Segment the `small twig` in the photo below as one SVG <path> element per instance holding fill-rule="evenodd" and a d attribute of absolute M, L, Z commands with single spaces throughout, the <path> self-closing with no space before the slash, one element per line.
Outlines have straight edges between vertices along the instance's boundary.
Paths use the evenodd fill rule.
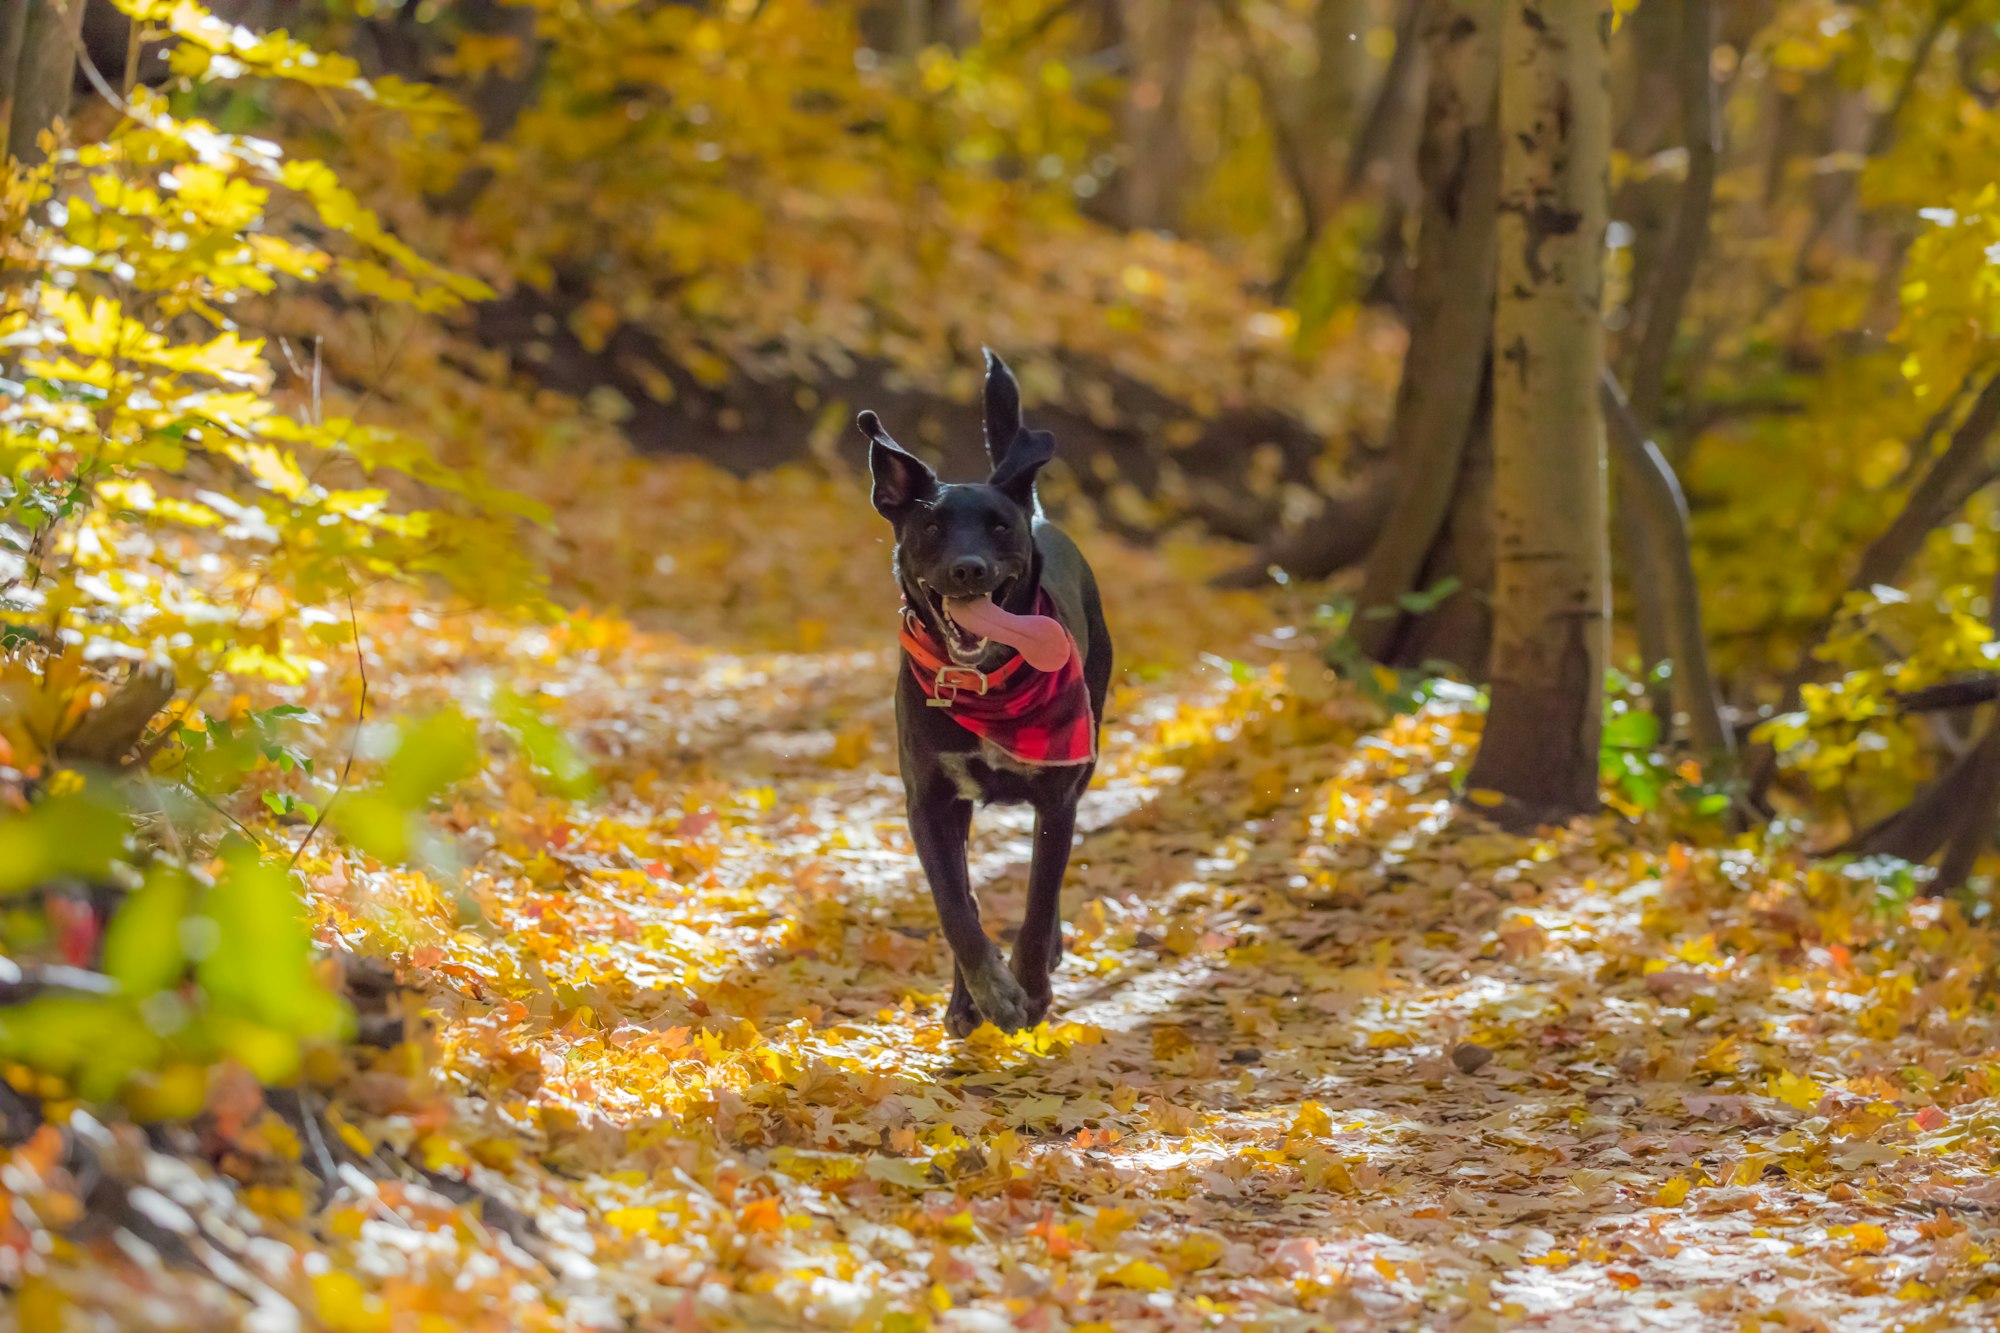
<path fill-rule="evenodd" d="M 221 815 L 245 835 L 260 852 L 265 848 L 261 838 L 238 818 L 193 784 L 188 782 L 187 788 L 198 800 L 215 812 Z"/>
<path fill-rule="evenodd" d="M 288 862 L 287 871 L 293 869 L 324 823 L 334 804 L 347 789 L 352 768 L 356 758 L 360 736 L 367 717 L 369 686 L 353 597 L 351 590 L 346 598 L 349 611 L 360 690 L 356 715 L 344 764 L 335 790 L 321 807 L 313 823 Z"/>
<path fill-rule="evenodd" d="M 338 1170 L 320 1127 L 320 1113 L 314 1111 L 309 1103 L 307 1090 L 303 1086 L 297 1091 L 302 1121 L 314 1153 L 323 1173 L 323 1179 L 330 1188 L 338 1178 Z"/>

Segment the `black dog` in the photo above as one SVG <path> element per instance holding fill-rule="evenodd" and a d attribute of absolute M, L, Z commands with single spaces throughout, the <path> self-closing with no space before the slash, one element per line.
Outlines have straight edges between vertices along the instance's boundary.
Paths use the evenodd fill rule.
<path fill-rule="evenodd" d="M 932 469 L 893 442 L 873 412 L 861 412 L 858 425 L 869 438 L 874 505 L 896 528 L 895 570 L 906 603 L 896 701 L 901 766 L 911 833 L 956 964 L 946 1026 L 961 1037 L 985 1019 L 1010 1032 L 1044 1018 L 1051 1002 L 1050 975 L 1061 954 L 1060 892 L 1073 840 L 1077 803 L 1091 779 L 1113 658 L 1094 575 L 1072 540 L 1041 517 L 1035 495 L 1036 475 L 1054 454 L 1054 436 L 1023 427 L 1017 382 L 1004 363 L 988 351 L 984 434 L 993 472 L 984 483 L 941 484 Z M 1036 834 L 1026 910 L 1010 968 L 983 930 L 967 871 L 967 842 L 975 803 L 1028 803 L 1036 812 Z M 1014 615 L 1053 615 L 1075 644 L 1062 670 L 1039 672 L 1013 650 L 954 622 L 949 599 L 984 596 Z"/>

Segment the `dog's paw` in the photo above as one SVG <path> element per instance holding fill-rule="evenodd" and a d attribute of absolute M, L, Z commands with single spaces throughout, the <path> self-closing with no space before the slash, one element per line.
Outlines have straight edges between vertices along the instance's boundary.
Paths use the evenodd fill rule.
<path fill-rule="evenodd" d="M 1032 1024 L 1033 1020 L 1028 1017 L 1029 1003 L 1027 996 L 1018 982 L 996 954 L 986 966 L 976 971 L 967 971 L 965 978 L 968 991 L 981 1016 L 1005 1032 L 1014 1032 Z"/>
<path fill-rule="evenodd" d="M 1023 962 L 1018 952 L 1010 964 L 1010 971 L 1022 989 L 1025 1001 L 1025 1026 L 1033 1026 L 1045 1019 L 1053 1003 L 1049 976 L 1044 975 L 1023 974 Z"/>
<path fill-rule="evenodd" d="M 982 1023 L 980 1012 L 968 996 L 955 996 L 945 1011 L 944 1024 L 950 1035 L 963 1039 Z"/>

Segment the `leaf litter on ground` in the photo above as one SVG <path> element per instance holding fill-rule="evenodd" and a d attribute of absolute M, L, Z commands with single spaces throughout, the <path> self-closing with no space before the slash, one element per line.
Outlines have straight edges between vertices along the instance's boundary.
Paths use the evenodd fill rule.
<path fill-rule="evenodd" d="M 806 522 L 800 484 L 736 494 L 735 542 L 762 531 L 878 593 L 807 651 L 773 651 L 772 626 L 827 609 L 766 575 L 733 585 L 692 500 L 662 517 L 664 559 L 680 534 L 715 577 L 683 592 L 685 638 L 584 611 L 532 624 L 385 593 L 360 620 L 377 717 L 455 706 L 481 723 L 482 763 L 439 807 L 425 855 L 387 865 L 326 834 L 301 857 L 317 938 L 336 958 L 385 965 L 401 983 L 402 1041 L 317 1057 L 301 1090 L 264 1090 L 226 1073 L 208 1089 L 199 1146 L 76 1111 L 63 1132 L 143 1186 L 144 1216 L 117 1227 L 75 1226 L 92 1190 L 58 1149 L 60 1107 L 1 1167 L 18 1326 L 182 1327 L 207 1319 L 259 1328 L 1059 1329 L 1904 1326 L 1989 1322 L 1995 1314 L 1994 1088 L 2000 1069 L 1990 985 L 1993 932 L 1956 902 L 1890 902 L 1880 881 L 1755 842 L 1609 815 L 1529 839 L 1500 835 L 1453 802 L 1479 726 L 1462 701 L 1391 719 L 1266 629 L 1274 612 L 1256 599 L 1200 590 L 1189 552 L 1168 560 L 1092 537 L 1126 663 L 1066 889 L 1067 946 L 1052 1020 L 1029 1033 L 949 1039 L 939 1022 L 949 966 L 903 823 L 892 746 L 893 600 L 885 549 L 853 487 L 829 486 Z M 978 817 L 972 862 L 989 926 L 1005 935 L 1020 916 L 1031 827 L 1024 813 L 993 810 Z M 329 649 L 322 673 L 286 697 L 329 719 L 353 714 L 352 661 Z M 567 762 L 496 742 L 541 718 L 591 765 L 592 783 L 549 780 Z"/>

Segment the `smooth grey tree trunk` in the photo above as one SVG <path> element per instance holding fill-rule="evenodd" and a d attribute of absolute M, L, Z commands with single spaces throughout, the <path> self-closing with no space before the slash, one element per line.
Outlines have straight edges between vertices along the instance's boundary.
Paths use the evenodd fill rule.
<path fill-rule="evenodd" d="M 1605 9 L 1591 0 L 1506 0 L 1501 28 L 1500 118 L 1502 141 L 1493 377 L 1497 557 L 1491 699 L 1485 732 L 1468 780 L 1468 799 L 1509 826 L 1524 827 L 1593 812 L 1599 806 L 1599 756 L 1609 619 L 1605 437 L 1598 396 L 1604 361 L 1601 311 L 1609 136 Z"/>

